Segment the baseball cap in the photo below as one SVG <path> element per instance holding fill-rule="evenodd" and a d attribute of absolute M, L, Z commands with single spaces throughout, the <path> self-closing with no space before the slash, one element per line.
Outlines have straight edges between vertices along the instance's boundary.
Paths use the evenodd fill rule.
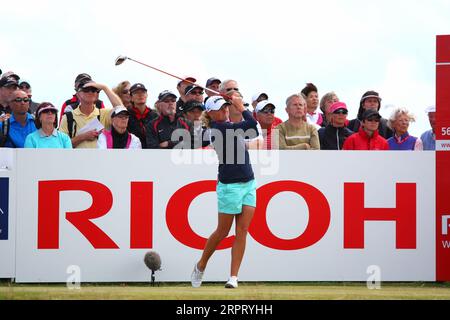
<path fill-rule="evenodd" d="M 362 120 L 365 120 L 371 117 L 375 116 L 380 119 L 381 117 L 381 115 L 376 110 L 372 109 L 368 109 L 364 111 L 362 115 Z"/>
<path fill-rule="evenodd" d="M 374 91 L 366 91 L 368 92 L 364 93 L 361 99 L 361 103 L 365 100 L 369 98 L 375 98 L 379 100 L 380 103 L 382 99 L 380 97 L 378 92 Z"/>
<path fill-rule="evenodd" d="M 136 91 L 138 90 L 142 90 L 147 92 L 147 90 L 145 86 L 141 83 L 135 83 L 137 84 L 133 84 L 130 89 L 130 94 L 132 94 Z"/>
<path fill-rule="evenodd" d="M 425 111 L 427 114 L 432 112 L 436 112 L 436 106 L 434 105 L 430 106 L 428 106 L 425 110 Z"/>
<path fill-rule="evenodd" d="M 18 84 L 18 79 L 13 75 L 9 75 L 5 76 L 5 74 L 0 80 L 0 87 L 5 87 L 16 86 L 17 88 Z"/>
<path fill-rule="evenodd" d="M 206 83 L 206 87 L 208 87 L 215 82 L 218 82 L 220 85 L 221 81 L 221 80 L 217 78 L 213 77 L 211 78 L 209 78 Z"/>
<path fill-rule="evenodd" d="M 186 95 L 193 91 L 194 89 L 199 88 L 203 91 L 204 91 L 202 87 L 195 85 L 190 85 L 186 87 L 185 91 L 185 95 Z"/>
<path fill-rule="evenodd" d="M 27 81 L 20 81 L 19 83 L 19 87 L 22 88 L 30 89 L 31 87 L 30 83 Z"/>
<path fill-rule="evenodd" d="M 172 92 L 168 90 L 165 90 L 161 92 L 158 96 L 158 101 L 162 101 L 163 100 L 167 97 L 172 97 L 176 99 L 177 99 L 177 96 Z"/>
<path fill-rule="evenodd" d="M 341 109 L 348 110 L 346 104 L 343 102 L 336 102 L 332 104 L 329 109 L 329 113 L 334 113 L 336 111 Z"/>
<path fill-rule="evenodd" d="M 187 112 L 196 108 L 203 110 L 201 111 L 205 110 L 204 104 L 195 100 L 188 100 L 184 105 L 183 112 Z"/>
<path fill-rule="evenodd" d="M 123 106 L 116 106 L 118 107 L 114 108 L 113 113 L 112 111 L 111 118 L 112 118 L 122 113 L 125 114 L 129 115 L 129 113 L 128 109 Z"/>
<path fill-rule="evenodd" d="M 262 95 L 266 95 L 268 100 L 268 94 L 264 92 L 259 92 L 255 94 L 252 97 L 252 102 L 253 102 L 257 101 L 260 96 Z"/>
<path fill-rule="evenodd" d="M 263 110 L 264 108 L 269 107 L 276 108 L 275 105 L 267 100 L 263 100 L 258 103 L 255 108 L 255 112 L 259 112 Z"/>
<path fill-rule="evenodd" d="M 180 81 L 179 80 L 178 85 L 180 85 L 183 81 L 187 80 L 193 83 L 195 83 L 197 81 L 194 77 L 190 76 L 186 76 L 182 78 L 185 79 Z"/>
<path fill-rule="evenodd" d="M 207 112 L 212 111 L 216 111 L 221 109 L 223 105 L 227 104 L 230 105 L 230 103 L 220 96 L 212 96 L 206 101 L 205 108 L 205 109 Z"/>
<path fill-rule="evenodd" d="M 77 91 L 87 83 L 92 81 L 92 77 L 88 74 L 86 73 L 82 73 L 78 75 L 77 76 L 75 79 L 74 86 L 76 91 Z"/>

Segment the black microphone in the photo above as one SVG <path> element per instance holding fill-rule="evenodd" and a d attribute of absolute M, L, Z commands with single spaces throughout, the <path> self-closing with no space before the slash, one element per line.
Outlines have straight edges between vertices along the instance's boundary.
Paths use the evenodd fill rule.
<path fill-rule="evenodd" d="M 153 251 L 150 251 L 146 253 L 144 258 L 144 262 L 148 268 L 152 271 L 151 280 L 152 286 L 154 286 L 155 280 L 155 271 L 161 270 L 161 260 L 160 256 L 157 252 Z"/>

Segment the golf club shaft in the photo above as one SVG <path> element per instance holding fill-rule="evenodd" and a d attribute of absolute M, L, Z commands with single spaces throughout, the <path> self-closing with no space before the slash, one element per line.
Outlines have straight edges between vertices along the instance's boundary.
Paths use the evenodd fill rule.
<path fill-rule="evenodd" d="M 131 58 L 127 57 L 127 59 L 131 60 L 137 63 L 142 65 L 160 72 L 175 78 L 181 81 L 183 81 L 187 82 L 192 85 L 194 85 L 201 88 L 205 90 L 207 90 L 217 95 L 225 97 L 225 96 L 218 92 L 214 90 L 207 88 L 206 88 L 188 80 L 177 76 L 165 71 L 152 66 L 146 64 Z"/>

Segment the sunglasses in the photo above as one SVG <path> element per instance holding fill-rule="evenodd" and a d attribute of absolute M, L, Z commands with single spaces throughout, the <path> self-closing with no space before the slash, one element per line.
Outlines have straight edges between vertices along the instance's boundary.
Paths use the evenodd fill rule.
<path fill-rule="evenodd" d="M 275 113 L 275 109 L 271 109 L 267 110 L 263 110 L 258 113 L 267 114 L 273 114 Z"/>
<path fill-rule="evenodd" d="M 332 113 L 334 114 L 347 115 L 348 113 L 348 111 L 343 109 L 339 109 L 341 110 L 338 110 Z"/>
<path fill-rule="evenodd" d="M 12 101 L 14 101 L 18 103 L 25 102 L 23 103 L 28 103 L 30 100 L 28 97 L 26 98 L 16 98 Z"/>
<path fill-rule="evenodd" d="M 193 91 L 188 94 L 195 95 L 202 95 L 205 93 L 202 91 Z"/>
<path fill-rule="evenodd" d="M 127 89 L 124 89 L 124 91 L 123 89 L 121 93 L 124 94 L 128 94 L 131 92 Z"/>
<path fill-rule="evenodd" d="M 51 113 L 55 114 L 57 113 L 56 110 L 50 109 L 46 109 L 48 110 L 44 110 L 39 113 L 42 113 L 47 114 Z"/>
<path fill-rule="evenodd" d="M 372 118 L 367 118 L 366 121 L 373 122 L 380 122 L 380 119 L 376 117 L 370 117 Z"/>
<path fill-rule="evenodd" d="M 98 93 L 101 91 L 94 87 L 88 87 L 86 88 L 82 88 L 81 91 L 85 93 Z"/>
<path fill-rule="evenodd" d="M 226 91 L 229 92 L 234 90 L 235 91 L 239 91 L 239 88 L 227 88 Z"/>

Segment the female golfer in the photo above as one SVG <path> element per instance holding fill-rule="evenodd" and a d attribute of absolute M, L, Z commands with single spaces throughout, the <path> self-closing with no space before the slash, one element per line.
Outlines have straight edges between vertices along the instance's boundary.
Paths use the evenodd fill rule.
<path fill-rule="evenodd" d="M 205 107 L 207 114 L 211 119 L 210 125 L 211 129 L 212 142 L 219 159 L 217 192 L 218 202 L 218 225 L 216 229 L 208 239 L 201 258 L 195 265 L 191 278 L 192 287 L 200 287 L 204 271 L 210 258 L 221 241 L 226 238 L 234 220 L 236 224 L 235 238 L 231 253 L 231 275 L 224 288 L 238 288 L 238 273 L 245 250 L 247 231 L 253 216 L 256 205 L 256 186 L 248 152 L 245 146 L 245 138 L 253 138 L 257 136 L 257 123 L 250 112 L 245 109 L 241 96 L 238 92 L 234 92 L 230 98 L 230 103 L 220 96 L 213 96 L 208 99 Z M 228 106 L 232 104 L 242 113 L 244 121 L 237 123 L 228 122 L 229 113 Z"/>

